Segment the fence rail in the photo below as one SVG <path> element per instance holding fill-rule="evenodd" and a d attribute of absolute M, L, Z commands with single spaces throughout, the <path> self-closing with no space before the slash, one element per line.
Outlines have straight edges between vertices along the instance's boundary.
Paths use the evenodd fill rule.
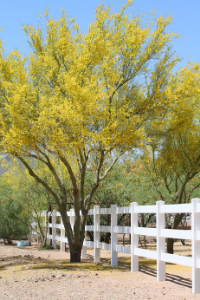
<path fill-rule="evenodd" d="M 165 201 L 157 201 L 156 205 L 151 205 L 141 206 L 134 202 L 130 207 L 118 207 L 114 204 L 109 208 L 101 208 L 97 206 L 89 210 L 88 215 L 93 215 L 94 225 L 85 225 L 85 231 L 94 231 L 94 242 L 84 240 L 82 251 L 82 258 L 86 258 L 87 247 L 91 247 L 94 248 L 94 262 L 100 262 L 100 249 L 108 250 L 111 251 L 111 266 L 118 266 L 118 252 L 131 254 L 131 272 L 138 272 L 139 268 L 138 261 L 138 256 L 157 260 L 157 281 L 161 281 L 165 280 L 165 263 L 167 262 L 192 267 L 192 293 L 200 293 L 200 208 L 200 199 L 192 199 L 191 204 L 185 204 L 165 205 Z M 165 253 L 165 238 L 186 239 L 190 239 L 192 243 L 192 257 L 188 257 Z M 60 213 L 54 210 L 52 213 L 52 223 L 48 223 L 48 228 L 52 228 L 52 235 L 47 230 L 47 237 L 48 241 L 52 240 L 52 245 L 56 248 L 56 241 L 60 241 L 60 250 L 65 252 L 65 244 L 69 242 L 65 235 L 65 229 L 61 218 L 61 224 L 56 224 L 56 217 L 61 217 Z M 191 230 L 181 230 L 165 229 L 165 213 L 191 213 Z M 156 228 L 138 227 L 138 213 L 156 213 Z M 157 242 L 157 250 L 155 251 L 138 248 L 138 235 L 146 235 L 155 237 Z M 131 214 L 131 226 L 118 226 L 117 221 L 117 214 Z M 131 234 L 131 246 L 122 246 L 118 245 L 117 234 L 127 234 L 125 233 Z M 111 226 L 104 226 L 100 225 L 100 214 L 111 214 Z M 100 242 L 100 232 L 111 232 L 111 244 Z M 73 208 L 67 214 L 70 218 L 70 222 L 73 230 L 75 218 L 75 213 Z M 45 217 L 45 225 L 51 213 L 45 211 L 40 215 Z M 56 236 L 56 229 L 60 229 L 60 236 Z M 31 225 L 34 226 L 35 222 Z"/>

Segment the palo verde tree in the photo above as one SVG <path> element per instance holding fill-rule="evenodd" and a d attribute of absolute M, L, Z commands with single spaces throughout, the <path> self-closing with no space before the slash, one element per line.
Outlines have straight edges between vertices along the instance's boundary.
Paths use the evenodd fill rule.
<path fill-rule="evenodd" d="M 159 132 L 159 128 L 154 129 L 154 138 L 151 139 L 151 145 L 148 150 L 144 151 L 144 160 L 149 179 L 153 184 L 159 198 L 169 204 L 174 204 L 189 203 L 192 197 L 199 197 L 200 189 L 200 160 L 199 149 L 200 145 L 199 126 L 200 83 L 200 67 L 196 64 L 189 64 L 171 79 L 167 88 L 167 93 L 168 97 L 172 97 L 176 102 L 176 98 L 181 99 L 182 106 L 179 114 L 180 126 L 174 131 L 170 131 L 166 132 L 164 128 L 162 132 Z M 178 213 L 173 216 L 169 216 L 166 220 L 166 224 L 168 228 L 176 229 L 179 225 L 184 217 L 184 213 Z M 174 239 L 167 239 L 167 252 L 173 254 L 173 249 Z M 166 122 L 171 122 L 170 117 Z"/>
<path fill-rule="evenodd" d="M 167 112 L 170 100 L 162 95 L 167 85 L 169 75 L 177 60 L 171 56 L 170 43 L 177 35 L 166 32 L 167 25 L 171 23 L 171 17 L 152 18 L 152 22 L 145 26 L 142 25 L 142 17 L 130 16 L 126 15 L 126 10 L 133 2 L 129 0 L 121 9 L 119 13 L 110 13 L 110 7 L 105 7 L 101 4 L 97 9 L 95 19 L 90 25 L 86 34 L 82 34 L 76 24 L 68 19 L 64 11 L 59 20 L 54 20 L 45 13 L 46 27 L 44 31 L 39 27 L 25 26 L 24 30 L 29 37 L 31 51 L 28 57 L 22 57 L 19 52 L 14 50 L 6 58 L 1 45 L 0 64 L 0 123 L 1 151 L 14 156 L 20 160 L 33 178 L 47 189 L 54 199 L 62 217 L 70 247 L 71 262 L 80 262 L 80 255 L 85 232 L 85 225 L 89 208 L 100 183 L 104 180 L 120 156 L 127 151 L 141 145 L 146 139 L 145 124 Z M 57 188 L 46 182 L 28 163 L 27 156 L 40 161 L 53 175 Z M 70 190 L 75 210 L 75 223 L 73 232 L 66 212 L 68 208 L 68 183 L 63 175 L 63 170 L 67 171 L 70 184 Z M 95 166 L 95 179 L 89 190 L 85 189 L 87 169 L 91 166 Z M 80 218 L 79 210 L 83 214 Z"/>

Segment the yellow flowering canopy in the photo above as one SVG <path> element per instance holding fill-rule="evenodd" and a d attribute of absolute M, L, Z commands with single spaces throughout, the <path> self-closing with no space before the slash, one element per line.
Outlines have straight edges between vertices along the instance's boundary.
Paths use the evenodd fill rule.
<path fill-rule="evenodd" d="M 145 136 L 144 124 L 155 117 L 161 115 L 169 102 L 169 98 L 163 96 L 170 72 L 177 60 L 170 56 L 169 42 L 176 36 L 165 32 L 165 28 L 171 22 L 171 18 L 158 18 L 145 27 L 141 25 L 142 17 L 128 16 L 125 12 L 126 8 L 132 4 L 130 0 L 121 9 L 119 13 L 110 14 L 110 8 L 99 4 L 94 22 L 90 24 L 87 34 L 81 34 L 78 26 L 72 21 L 68 21 L 64 11 L 59 20 L 54 20 L 48 17 L 48 12 L 43 16 L 46 20 L 46 30 L 29 26 L 24 27 L 25 32 L 29 37 L 29 42 L 32 50 L 28 57 L 22 57 L 19 52 L 15 50 L 6 58 L 1 47 L 0 62 L 0 88 L 1 110 L 0 122 L 1 146 L 4 152 L 21 154 L 36 151 L 41 147 L 63 151 L 71 149 L 89 149 L 101 146 L 106 149 L 120 148 L 121 150 L 141 144 Z"/>

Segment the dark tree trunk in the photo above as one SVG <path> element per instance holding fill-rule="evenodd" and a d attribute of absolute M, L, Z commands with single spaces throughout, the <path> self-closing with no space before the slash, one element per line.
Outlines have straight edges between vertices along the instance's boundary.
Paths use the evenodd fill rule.
<path fill-rule="evenodd" d="M 109 243 L 111 235 L 111 233 L 109 232 L 107 232 L 105 237 L 105 241 L 104 239 L 105 243 Z"/>
<path fill-rule="evenodd" d="M 168 238 L 167 241 L 167 253 L 172 254 L 173 254 L 174 250 L 173 249 L 174 243 L 174 239 L 170 238 Z"/>
<path fill-rule="evenodd" d="M 182 246 L 183 245 L 185 245 L 185 239 L 181 239 Z"/>
<path fill-rule="evenodd" d="M 185 214 L 181 213 L 182 214 L 177 214 L 175 215 L 173 229 L 177 229 L 177 228 L 182 220 Z M 172 254 L 174 253 L 173 247 L 174 245 L 174 239 L 170 238 L 168 238 L 167 241 L 167 253 Z M 168 229 L 171 229 L 171 226 L 167 226 Z"/>
<path fill-rule="evenodd" d="M 93 232 L 89 232 L 89 230 L 87 233 L 90 239 L 90 241 L 94 241 L 94 237 Z"/>
<path fill-rule="evenodd" d="M 73 252 L 70 248 L 70 263 L 80 263 L 81 261 L 81 253 L 82 245 L 78 245 L 74 244 L 73 246 L 74 250 L 73 248 L 74 251 Z"/>
<path fill-rule="evenodd" d="M 7 239 L 7 243 L 5 244 L 10 245 L 12 245 L 12 239 L 11 241 L 8 237 Z"/>

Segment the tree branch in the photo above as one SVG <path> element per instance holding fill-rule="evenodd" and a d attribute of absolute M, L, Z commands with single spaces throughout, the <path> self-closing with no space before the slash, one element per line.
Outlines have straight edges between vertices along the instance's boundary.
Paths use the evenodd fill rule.
<path fill-rule="evenodd" d="M 13 217 L 15 218 L 21 222 L 29 227 L 39 235 L 42 233 L 39 232 L 35 229 L 28 223 L 20 219 L 19 217 L 15 216 Z"/>
<path fill-rule="evenodd" d="M 191 191 L 190 190 L 188 197 L 187 195 L 186 203 L 188 203 L 188 201 L 189 201 L 192 194 L 194 190 L 200 187 L 200 182 L 199 184 L 192 188 Z"/>
<path fill-rule="evenodd" d="M 36 175 L 32 168 L 29 165 L 23 158 L 15 154 L 15 158 L 16 156 L 28 170 L 30 175 L 30 176 L 34 177 L 36 181 L 44 186 L 47 190 L 54 198 L 55 199 L 58 206 L 60 205 L 59 199 L 57 195 L 49 186 L 49 185 Z"/>

